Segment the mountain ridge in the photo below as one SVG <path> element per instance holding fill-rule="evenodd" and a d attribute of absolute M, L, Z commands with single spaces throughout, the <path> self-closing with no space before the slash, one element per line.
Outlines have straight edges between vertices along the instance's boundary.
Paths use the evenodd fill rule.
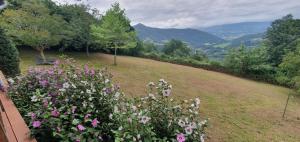
<path fill-rule="evenodd" d="M 171 28 L 160 28 L 150 27 L 140 23 L 134 26 L 135 30 L 136 29 L 138 36 L 141 40 L 151 40 L 157 43 L 164 43 L 164 42 L 172 39 L 176 39 L 181 40 L 187 43 L 191 46 L 197 48 L 199 48 L 207 44 L 218 44 L 224 42 L 225 42 L 225 40 L 209 33 L 197 29 L 187 28 L 183 29 Z"/>

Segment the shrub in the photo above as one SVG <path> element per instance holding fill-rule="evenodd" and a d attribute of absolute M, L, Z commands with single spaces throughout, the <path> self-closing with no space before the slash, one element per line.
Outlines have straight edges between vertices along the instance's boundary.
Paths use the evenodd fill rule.
<path fill-rule="evenodd" d="M 2 29 L 0 29 L 0 70 L 7 76 L 14 76 L 20 73 L 19 64 L 19 54 L 17 49 L 16 48 L 8 38 L 6 35 L 4 30 Z"/>
<path fill-rule="evenodd" d="M 18 77 L 14 80 L 9 79 L 11 86 L 9 91 L 9 95 L 12 99 L 31 130 L 32 135 L 36 137 L 38 141 L 135 141 L 175 141 L 177 137 L 189 141 L 199 141 L 204 135 L 206 125 L 206 121 L 201 121 L 198 112 L 200 100 L 193 101 L 191 106 L 183 102 L 179 105 L 173 100 L 168 97 L 171 92 L 171 85 L 161 79 L 157 86 L 150 82 L 149 96 L 142 98 L 135 98 L 131 99 L 125 98 L 118 85 L 111 84 L 111 76 L 105 69 L 97 70 L 92 69 L 87 66 L 81 67 L 77 67 L 75 62 L 71 59 L 66 59 L 62 61 L 57 61 L 53 67 L 44 69 L 29 69 L 28 74 L 23 77 Z"/>
<path fill-rule="evenodd" d="M 207 125 L 207 120 L 200 120 L 199 110 L 200 100 L 198 97 L 197 99 L 188 101 L 186 100 L 179 103 L 171 98 L 170 98 L 172 86 L 168 84 L 165 80 L 161 79 L 156 86 L 153 82 L 148 83 L 149 88 L 148 95 L 142 98 L 129 101 L 126 103 L 120 104 L 114 114 L 114 117 L 120 119 L 119 121 L 122 122 L 119 127 L 118 131 L 115 131 L 117 138 L 122 141 L 175 141 L 179 139 L 179 137 L 184 139 L 187 141 L 204 141 L 204 135 L 205 129 Z"/>
<path fill-rule="evenodd" d="M 123 95 L 119 90 L 118 86 L 111 83 L 110 79 L 111 75 L 105 70 L 99 70 L 89 69 L 88 66 L 81 68 L 76 67 L 74 61 L 69 59 L 61 63 L 57 61 L 54 67 L 46 69 L 30 69 L 26 76 L 16 80 L 9 94 L 12 99 L 32 131 L 32 133 L 39 141 L 47 141 L 50 132 L 50 141 L 57 140 L 67 141 L 86 140 L 88 141 L 102 139 L 107 141 L 112 139 L 111 129 L 117 128 L 114 124 L 113 120 L 109 119 L 109 115 L 113 112 L 114 105 L 119 101 L 119 96 Z"/>

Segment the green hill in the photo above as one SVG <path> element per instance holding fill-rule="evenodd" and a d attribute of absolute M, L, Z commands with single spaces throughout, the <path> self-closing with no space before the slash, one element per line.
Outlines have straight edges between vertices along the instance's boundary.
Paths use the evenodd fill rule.
<path fill-rule="evenodd" d="M 218 37 L 208 33 L 194 29 L 175 29 L 173 28 L 169 29 L 165 29 L 148 27 L 142 24 L 138 24 L 134 26 L 134 27 L 137 32 L 138 36 L 141 40 L 151 40 L 157 43 L 163 43 L 166 41 L 173 39 L 178 39 L 183 41 L 187 43 L 191 46 L 196 48 L 201 47 L 205 45 L 219 44 L 223 42 L 224 42 L 224 40 Z"/>

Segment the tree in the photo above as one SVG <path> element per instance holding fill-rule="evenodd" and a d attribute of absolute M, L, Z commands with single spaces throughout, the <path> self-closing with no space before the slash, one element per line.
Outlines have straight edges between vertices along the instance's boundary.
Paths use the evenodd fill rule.
<path fill-rule="evenodd" d="M 4 11 L 0 19 L 1 22 L 5 29 L 7 29 L 9 35 L 19 44 L 24 44 L 32 47 L 40 52 L 40 55 L 44 62 L 47 62 L 44 54 L 44 50 L 52 46 L 58 45 L 61 40 L 71 35 L 69 28 L 71 28 L 67 24 L 62 18 L 61 16 L 55 15 L 50 15 L 49 9 L 41 1 L 37 0 L 31 0 L 29 1 L 23 1 L 20 8 L 16 9 L 8 9 Z"/>
<path fill-rule="evenodd" d="M 241 47 L 237 48 L 231 49 L 226 57 L 224 62 L 226 67 L 232 71 L 237 74 L 248 76 L 257 79 L 268 81 L 273 81 L 274 68 L 269 64 L 268 65 L 267 59 L 268 61 L 267 51 L 266 47 L 261 47 L 250 49 L 242 45 Z"/>
<path fill-rule="evenodd" d="M 63 40 L 61 43 L 61 49 L 63 50 L 67 48 L 75 50 L 80 50 L 85 49 L 88 56 L 89 54 L 89 48 L 92 41 L 91 40 L 91 35 L 90 37 L 91 30 L 90 25 L 99 21 L 95 18 L 96 17 L 88 12 L 89 10 L 88 6 L 87 6 L 83 4 L 74 4 L 68 5 L 70 4 L 66 4 L 58 7 L 59 8 L 53 8 L 56 9 L 54 13 L 61 15 L 64 19 L 72 28 L 70 29 L 74 35 L 74 36 L 68 39 Z"/>
<path fill-rule="evenodd" d="M 191 49 L 183 42 L 179 40 L 173 39 L 172 38 L 169 42 L 165 43 L 163 50 L 164 53 L 168 55 L 183 56 L 189 56 L 191 51 Z"/>
<path fill-rule="evenodd" d="M 284 56 L 285 55 L 291 51 L 295 51 L 295 46 L 293 42 L 300 37 L 300 20 L 298 19 L 294 19 L 292 15 L 288 15 L 283 17 L 283 18 L 276 20 L 272 22 L 271 27 L 267 30 L 266 37 L 266 45 L 269 47 L 268 50 L 270 57 L 269 61 L 275 66 L 278 66 L 281 62 Z"/>
<path fill-rule="evenodd" d="M 10 76 L 13 77 L 19 74 L 20 73 L 19 62 L 19 54 L 17 49 L 16 48 L 8 38 L 5 33 L 3 29 L 0 29 L 0 69 L 6 76 Z"/>
<path fill-rule="evenodd" d="M 282 84 L 287 85 L 291 88 L 295 89 L 298 95 L 300 92 L 300 39 L 297 40 L 297 44 L 296 49 L 294 52 L 290 52 L 286 55 L 284 57 L 282 62 L 279 66 L 279 68 L 277 76 L 277 81 Z M 293 94 L 291 93 L 290 93 L 287 99 L 286 103 L 282 117 L 283 118 L 285 117 L 285 113 L 290 99 L 290 96 Z"/>
<path fill-rule="evenodd" d="M 92 24 L 91 28 L 92 33 L 91 34 L 94 38 L 94 42 L 102 44 L 104 43 L 106 47 L 113 48 L 114 48 L 114 65 L 117 65 L 116 59 L 117 53 L 117 49 L 120 48 L 132 48 L 136 47 L 137 43 L 136 38 L 136 34 L 135 32 L 130 25 L 130 23 L 129 19 L 128 19 L 125 14 L 125 10 L 120 9 L 119 3 L 116 3 L 112 5 L 112 7 L 105 14 L 102 18 L 100 24 Z"/>

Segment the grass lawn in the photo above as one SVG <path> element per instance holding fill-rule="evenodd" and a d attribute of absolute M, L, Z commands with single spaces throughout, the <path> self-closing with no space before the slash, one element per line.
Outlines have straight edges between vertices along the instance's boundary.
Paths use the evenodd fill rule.
<path fill-rule="evenodd" d="M 208 141 L 215 142 L 224 141 L 228 142 L 257 141 L 261 142 L 280 141 L 289 141 L 293 142 L 300 141 L 300 97 L 293 97 L 290 101 L 286 115 L 287 120 L 280 120 L 288 94 L 291 90 L 281 87 L 249 80 L 211 71 L 167 63 L 160 62 L 151 60 L 132 57 L 118 56 L 118 66 L 113 66 L 113 56 L 97 53 L 92 54 L 88 57 L 83 53 L 68 53 L 69 56 L 74 58 L 81 64 L 87 63 L 96 67 L 106 67 L 111 71 L 114 76 L 114 81 L 120 84 L 124 92 L 129 96 L 145 95 L 146 84 L 150 81 L 158 81 L 158 79 L 163 78 L 171 83 L 174 87 L 172 94 L 176 99 L 186 99 L 198 97 L 201 99 L 201 115 L 206 118 L 210 118 L 210 126 L 208 130 Z M 35 65 L 34 58 L 37 54 L 33 51 L 25 50 L 21 52 L 21 68 L 24 73 L 29 66 Z M 50 52 L 46 52 L 46 56 L 58 56 L 58 53 Z"/>

